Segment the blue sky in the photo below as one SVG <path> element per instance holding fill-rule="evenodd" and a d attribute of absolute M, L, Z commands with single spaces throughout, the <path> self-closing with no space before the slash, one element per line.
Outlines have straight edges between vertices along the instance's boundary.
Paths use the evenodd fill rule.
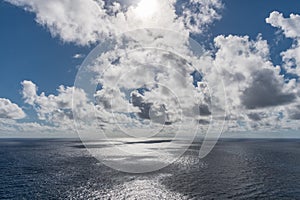
<path fill-rule="evenodd" d="M 101 38 L 91 44 L 76 44 L 76 41 L 71 42 L 59 35 L 54 37 L 51 34 L 47 25 L 42 25 L 36 22 L 36 13 L 26 11 L 20 6 L 15 6 L 8 2 L 1 1 L 0 6 L 0 19 L 1 33 L 0 42 L 1 46 L 0 51 L 1 56 L 0 63 L 0 98 L 8 99 L 23 108 L 27 116 L 26 121 L 35 121 L 37 118 L 36 114 L 30 106 L 26 103 L 22 97 L 22 81 L 29 80 L 37 85 L 39 93 L 43 91 L 47 95 L 51 94 L 58 95 L 57 88 L 61 85 L 73 87 L 75 78 L 78 68 L 83 61 L 85 57 L 73 58 L 77 54 L 87 55 L 97 44 L 101 43 Z M 283 33 L 279 31 L 278 27 L 273 27 L 264 20 L 269 17 L 271 12 L 276 11 L 282 13 L 284 17 L 288 18 L 291 13 L 300 13 L 300 3 L 296 0 L 285 1 L 279 0 L 270 1 L 230 0 L 223 0 L 224 8 L 218 11 L 221 17 L 219 20 L 214 20 L 209 24 L 204 33 L 190 33 L 193 39 L 198 40 L 206 40 L 207 47 L 212 44 L 214 39 L 219 35 L 227 36 L 230 34 L 238 36 L 248 35 L 251 40 L 255 40 L 260 33 L 262 38 L 269 43 L 271 62 L 275 65 L 283 65 L 282 59 L 280 53 L 290 48 L 293 42 L 293 38 L 286 38 Z M 26 5 L 25 1 L 19 1 Z"/>

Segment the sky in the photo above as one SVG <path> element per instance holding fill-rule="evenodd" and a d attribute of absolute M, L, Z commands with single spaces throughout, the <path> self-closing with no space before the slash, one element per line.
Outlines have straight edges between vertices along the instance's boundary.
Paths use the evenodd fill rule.
<path fill-rule="evenodd" d="M 57 0 L 46 2 L 35 0 L 7 0 L 0 3 L 1 48 L 0 71 L 0 137 L 63 137 L 74 136 L 75 129 L 93 130 L 99 128 L 108 132 L 117 132 L 117 129 L 148 134 L 163 129 L 167 132 L 188 132 L 196 128 L 200 128 L 200 134 L 207 132 L 209 126 L 215 126 L 217 132 L 223 131 L 222 135 L 269 137 L 299 137 L 300 103 L 299 79 L 300 71 L 300 5 L 297 0 L 283 1 L 195 0 L 135 1 L 109 1 L 77 0 L 73 1 Z M 86 58 L 84 66 L 93 65 L 90 69 L 97 80 L 97 90 L 91 99 L 87 86 L 96 87 L 88 80 L 84 82 L 77 81 L 78 77 L 86 75 L 80 66 Z M 161 48 L 168 53 L 160 51 L 134 50 L 133 44 L 141 47 L 150 46 L 157 49 Z M 196 77 L 195 69 L 181 62 L 177 55 L 181 55 L 203 75 Z M 201 46 L 201 56 L 194 55 L 197 50 L 190 42 L 191 38 Z M 95 50 L 104 54 L 87 56 L 98 45 L 106 47 Z M 155 59 L 160 62 L 158 67 L 149 63 Z M 113 39 L 111 47 L 103 45 Z M 104 71 L 104 67 L 108 68 L 102 77 L 98 76 Z M 132 30 L 132 34 L 121 34 Z M 134 53 L 124 56 L 130 50 Z M 145 27 L 151 31 L 145 32 Z"/>

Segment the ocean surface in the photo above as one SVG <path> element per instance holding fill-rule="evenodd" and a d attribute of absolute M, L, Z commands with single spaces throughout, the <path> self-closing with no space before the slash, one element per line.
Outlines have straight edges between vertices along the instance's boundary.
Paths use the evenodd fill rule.
<path fill-rule="evenodd" d="M 199 143 L 194 143 L 183 156 L 171 165 L 158 171 L 144 174 L 132 174 L 117 171 L 106 166 L 90 155 L 80 142 L 75 140 L 25 139 L 0 139 L 0 199 L 290 199 L 300 199 L 300 139 L 224 139 L 219 141 L 211 153 L 203 159 L 198 158 Z"/>

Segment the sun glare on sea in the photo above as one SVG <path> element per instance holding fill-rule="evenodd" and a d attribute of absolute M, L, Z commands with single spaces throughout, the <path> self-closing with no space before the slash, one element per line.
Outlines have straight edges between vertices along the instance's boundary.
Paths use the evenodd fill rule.
<path fill-rule="evenodd" d="M 138 4 L 135 10 L 137 16 L 141 18 L 141 19 L 145 19 L 153 16 L 154 14 L 157 10 L 158 5 L 157 4 L 157 0 L 141 0 Z"/>

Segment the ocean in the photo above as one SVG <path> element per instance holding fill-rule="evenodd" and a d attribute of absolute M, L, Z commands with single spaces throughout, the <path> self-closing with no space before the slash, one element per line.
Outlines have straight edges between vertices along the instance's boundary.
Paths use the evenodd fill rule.
<path fill-rule="evenodd" d="M 198 158 L 199 143 L 195 142 L 176 162 L 164 168 L 154 172 L 142 174 L 133 174 L 117 171 L 106 166 L 91 156 L 87 150 L 81 145 L 80 141 L 68 139 L 0 139 L 0 199 L 136 199 L 270 199 L 300 199 L 300 139 L 221 139 L 210 154 L 202 160 Z"/>

